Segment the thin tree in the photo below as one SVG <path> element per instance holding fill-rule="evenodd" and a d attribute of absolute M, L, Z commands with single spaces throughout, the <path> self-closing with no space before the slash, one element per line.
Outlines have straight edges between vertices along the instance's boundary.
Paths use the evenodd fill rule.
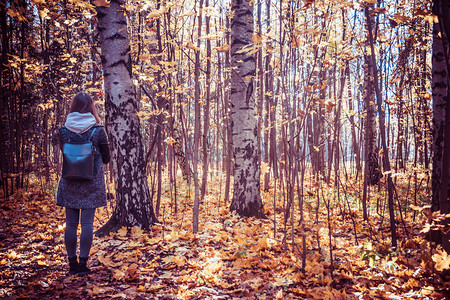
<path fill-rule="evenodd" d="M 193 232 L 196 233 L 198 232 L 198 222 L 199 216 L 200 196 L 199 186 L 198 171 L 198 163 L 199 145 L 201 133 L 200 120 L 200 53 L 200 40 L 202 24 L 202 14 L 203 0 L 200 0 L 199 5 L 198 25 L 197 44 L 197 49 L 195 49 L 195 61 L 194 72 L 195 84 L 194 105 L 195 109 L 194 134 L 193 166 L 194 172 L 194 187 L 195 191 L 193 213 Z"/>
<path fill-rule="evenodd" d="M 201 195 L 201 199 L 203 199 L 206 193 L 207 182 L 208 168 L 209 132 L 210 110 L 211 86 L 211 43 L 210 39 L 206 39 L 206 58 L 207 62 L 206 73 L 206 100 L 204 112 L 203 135 L 203 143 L 202 154 L 203 152 L 202 161 L 202 176 Z M 205 19 L 206 35 L 209 35 L 210 31 L 210 17 L 208 14 Z M 205 0 L 205 6 L 208 7 L 209 5 L 209 1 Z"/>
<path fill-rule="evenodd" d="M 364 135 L 364 152 L 365 156 L 364 179 L 364 185 L 362 205 L 363 207 L 363 217 L 366 221 L 368 219 L 367 208 L 367 201 L 368 185 L 377 185 L 381 177 L 382 177 L 378 162 L 379 153 L 378 152 L 377 141 L 376 118 L 375 91 L 373 79 L 374 77 L 374 66 L 371 59 L 371 53 L 369 53 L 364 55 L 364 66 L 365 70 L 364 75 L 364 106 L 365 110 Z M 373 28 L 374 20 L 373 16 L 368 15 L 366 25 L 368 30 Z M 367 38 L 366 45 L 370 46 L 369 38 Z M 369 5 L 373 10 L 373 3 Z"/>
<path fill-rule="evenodd" d="M 389 158 L 389 155 L 386 138 L 385 113 L 382 104 L 383 102 L 378 77 L 375 52 L 372 24 L 369 20 L 372 13 L 367 6 L 365 12 L 367 20 L 369 37 L 369 44 L 371 49 L 370 62 L 371 68 L 373 71 L 373 77 L 374 81 L 373 83 L 377 101 L 381 141 L 381 145 L 384 153 L 382 157 L 383 165 L 383 169 L 386 173 L 386 178 L 388 190 L 388 205 L 390 220 L 391 239 L 392 247 L 397 247 L 396 221 L 395 216 L 393 191 L 394 187 L 390 170 L 391 170 Z"/>

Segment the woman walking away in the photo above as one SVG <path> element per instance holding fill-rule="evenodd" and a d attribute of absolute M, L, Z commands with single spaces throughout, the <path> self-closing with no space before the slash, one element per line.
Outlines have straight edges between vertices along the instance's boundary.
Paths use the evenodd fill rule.
<path fill-rule="evenodd" d="M 87 266 L 88 258 L 93 238 L 93 223 L 96 208 L 106 205 L 106 190 L 103 164 L 109 163 L 110 155 L 106 132 L 102 126 L 93 101 L 88 93 L 78 93 L 74 97 L 64 126 L 59 129 L 59 138 L 60 146 L 63 151 L 64 160 L 63 175 L 59 181 L 56 204 L 66 208 L 66 226 L 64 240 L 69 262 L 69 274 L 76 274 L 83 276 L 92 272 Z M 68 144 L 85 144 L 90 142 L 93 144 L 88 144 L 91 157 L 94 156 L 93 171 L 91 159 L 91 179 L 82 179 L 66 176 L 64 169 L 71 161 L 67 160 L 65 152 Z M 77 258 L 77 231 L 79 223 L 81 223 L 81 230 L 79 256 L 79 262 Z"/>

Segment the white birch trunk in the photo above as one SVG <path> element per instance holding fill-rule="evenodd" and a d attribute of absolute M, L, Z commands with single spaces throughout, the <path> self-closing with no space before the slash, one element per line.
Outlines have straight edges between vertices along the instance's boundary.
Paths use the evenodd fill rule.
<path fill-rule="evenodd" d="M 121 0 L 111 1 L 110 7 L 98 7 L 98 28 L 100 36 L 101 55 L 103 70 L 106 116 L 106 126 L 109 134 L 112 157 L 113 174 L 115 183 L 117 205 L 112 217 L 98 233 L 102 235 L 125 226 L 139 226 L 147 228 L 156 221 L 153 209 L 152 199 L 149 193 L 139 120 L 137 115 L 138 103 L 136 96 L 136 90 L 131 77 L 131 58 L 129 53 L 130 47 L 126 20 L 122 6 L 125 2 Z"/>
<path fill-rule="evenodd" d="M 231 2 L 234 14 L 231 26 L 231 106 L 232 128 L 234 155 L 234 191 L 230 211 L 234 211 L 243 216 L 249 216 L 264 217 L 262 210 L 263 205 L 260 194 L 260 173 L 257 144 L 257 120 L 255 114 L 255 99 L 253 95 L 254 86 L 253 79 L 256 73 L 255 66 L 255 59 L 254 55 L 248 55 L 246 51 L 242 52 L 243 47 L 248 46 L 252 44 L 253 25 L 253 9 L 250 5 L 250 0 L 235 0 Z"/>
<path fill-rule="evenodd" d="M 433 109 L 433 136 L 432 151 L 433 155 L 432 182 L 432 211 L 439 211 L 444 215 L 450 211 L 449 196 L 449 177 L 449 156 L 450 134 L 450 112 L 449 73 L 448 63 L 449 51 L 449 46 L 448 34 L 450 31 L 448 20 L 449 10 L 448 2 L 445 1 L 437 4 L 436 10 L 439 17 L 439 23 L 435 23 L 433 29 L 432 64 L 432 87 Z M 441 231 L 431 231 L 431 236 L 432 240 L 442 245 L 444 250 L 450 253 L 450 234 L 448 230 L 450 226 L 448 218 L 441 223 L 446 227 Z"/>

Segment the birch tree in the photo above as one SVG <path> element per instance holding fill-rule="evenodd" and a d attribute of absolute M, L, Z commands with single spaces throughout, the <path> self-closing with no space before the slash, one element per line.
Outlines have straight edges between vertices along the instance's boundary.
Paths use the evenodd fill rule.
<path fill-rule="evenodd" d="M 364 54 L 364 108 L 365 112 L 364 127 L 364 150 L 365 156 L 364 175 L 363 208 L 363 216 L 366 221 L 368 219 L 367 208 L 367 201 L 368 185 L 376 185 L 382 176 L 378 162 L 379 152 L 377 145 L 376 103 L 375 101 L 374 72 L 375 67 L 371 59 L 371 53 L 369 52 Z M 373 27 L 375 23 L 373 16 L 367 16 L 366 26 L 367 30 Z M 366 39 L 366 49 L 369 49 L 370 43 L 369 38 Z M 371 4 L 368 8 L 373 9 L 375 5 Z"/>
<path fill-rule="evenodd" d="M 449 196 L 449 167 L 450 163 L 449 159 L 450 151 L 450 110 L 449 69 L 449 44 L 448 35 L 450 32 L 450 23 L 448 19 L 450 11 L 448 1 L 443 0 L 441 1 L 435 1 L 435 12 L 439 18 L 439 23 L 435 23 L 433 29 L 433 54 L 432 77 L 433 109 L 433 147 L 432 145 L 433 157 L 432 190 L 432 211 L 438 211 L 443 215 L 450 213 Z M 440 232 L 438 231 L 432 232 L 432 239 L 443 246 L 446 251 L 450 252 L 449 218 L 445 218 L 442 222 L 445 228 Z"/>
<path fill-rule="evenodd" d="M 230 211 L 234 211 L 243 216 L 249 216 L 264 217 L 262 210 L 263 206 L 260 193 L 260 173 L 257 143 L 257 121 L 255 113 L 254 83 L 253 78 L 256 72 L 255 59 L 253 54 L 249 55 L 248 51 L 251 47 L 252 43 L 253 27 L 253 12 L 250 4 L 251 0 L 234 0 L 232 3 L 232 10 L 234 13 L 231 25 L 231 92 L 230 96 L 231 102 L 231 114 L 233 142 L 234 162 L 234 191 Z"/>
<path fill-rule="evenodd" d="M 139 119 L 137 115 L 138 105 L 135 86 L 132 81 L 132 67 L 130 53 L 130 44 L 128 34 L 127 22 L 124 12 L 124 0 L 111 1 L 110 5 L 97 7 L 98 27 L 100 38 L 101 55 L 103 70 L 106 117 L 106 125 L 110 140 L 110 147 L 112 151 L 112 157 L 113 175 L 115 184 L 117 205 L 109 221 L 96 234 L 101 236 L 124 226 L 140 226 L 146 229 L 157 220 L 154 213 L 152 199 L 149 192 Z"/>

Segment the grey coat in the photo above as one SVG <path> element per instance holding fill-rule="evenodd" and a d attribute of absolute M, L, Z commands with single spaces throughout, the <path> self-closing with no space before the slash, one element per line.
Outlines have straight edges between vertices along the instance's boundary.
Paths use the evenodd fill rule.
<path fill-rule="evenodd" d="M 87 140 L 93 129 L 95 127 L 97 128 L 91 140 L 95 148 L 94 171 L 94 179 L 91 181 L 83 181 L 69 180 L 61 178 L 59 182 L 57 193 L 56 204 L 63 207 L 79 209 L 96 208 L 107 205 L 105 179 L 103 164 L 109 162 L 109 152 L 107 136 L 104 128 L 100 125 L 95 125 L 94 127 L 82 134 L 77 134 L 70 131 L 66 131 L 61 128 L 59 131 L 59 139 L 61 148 L 68 139 L 67 133 L 70 135 L 71 140 Z"/>

